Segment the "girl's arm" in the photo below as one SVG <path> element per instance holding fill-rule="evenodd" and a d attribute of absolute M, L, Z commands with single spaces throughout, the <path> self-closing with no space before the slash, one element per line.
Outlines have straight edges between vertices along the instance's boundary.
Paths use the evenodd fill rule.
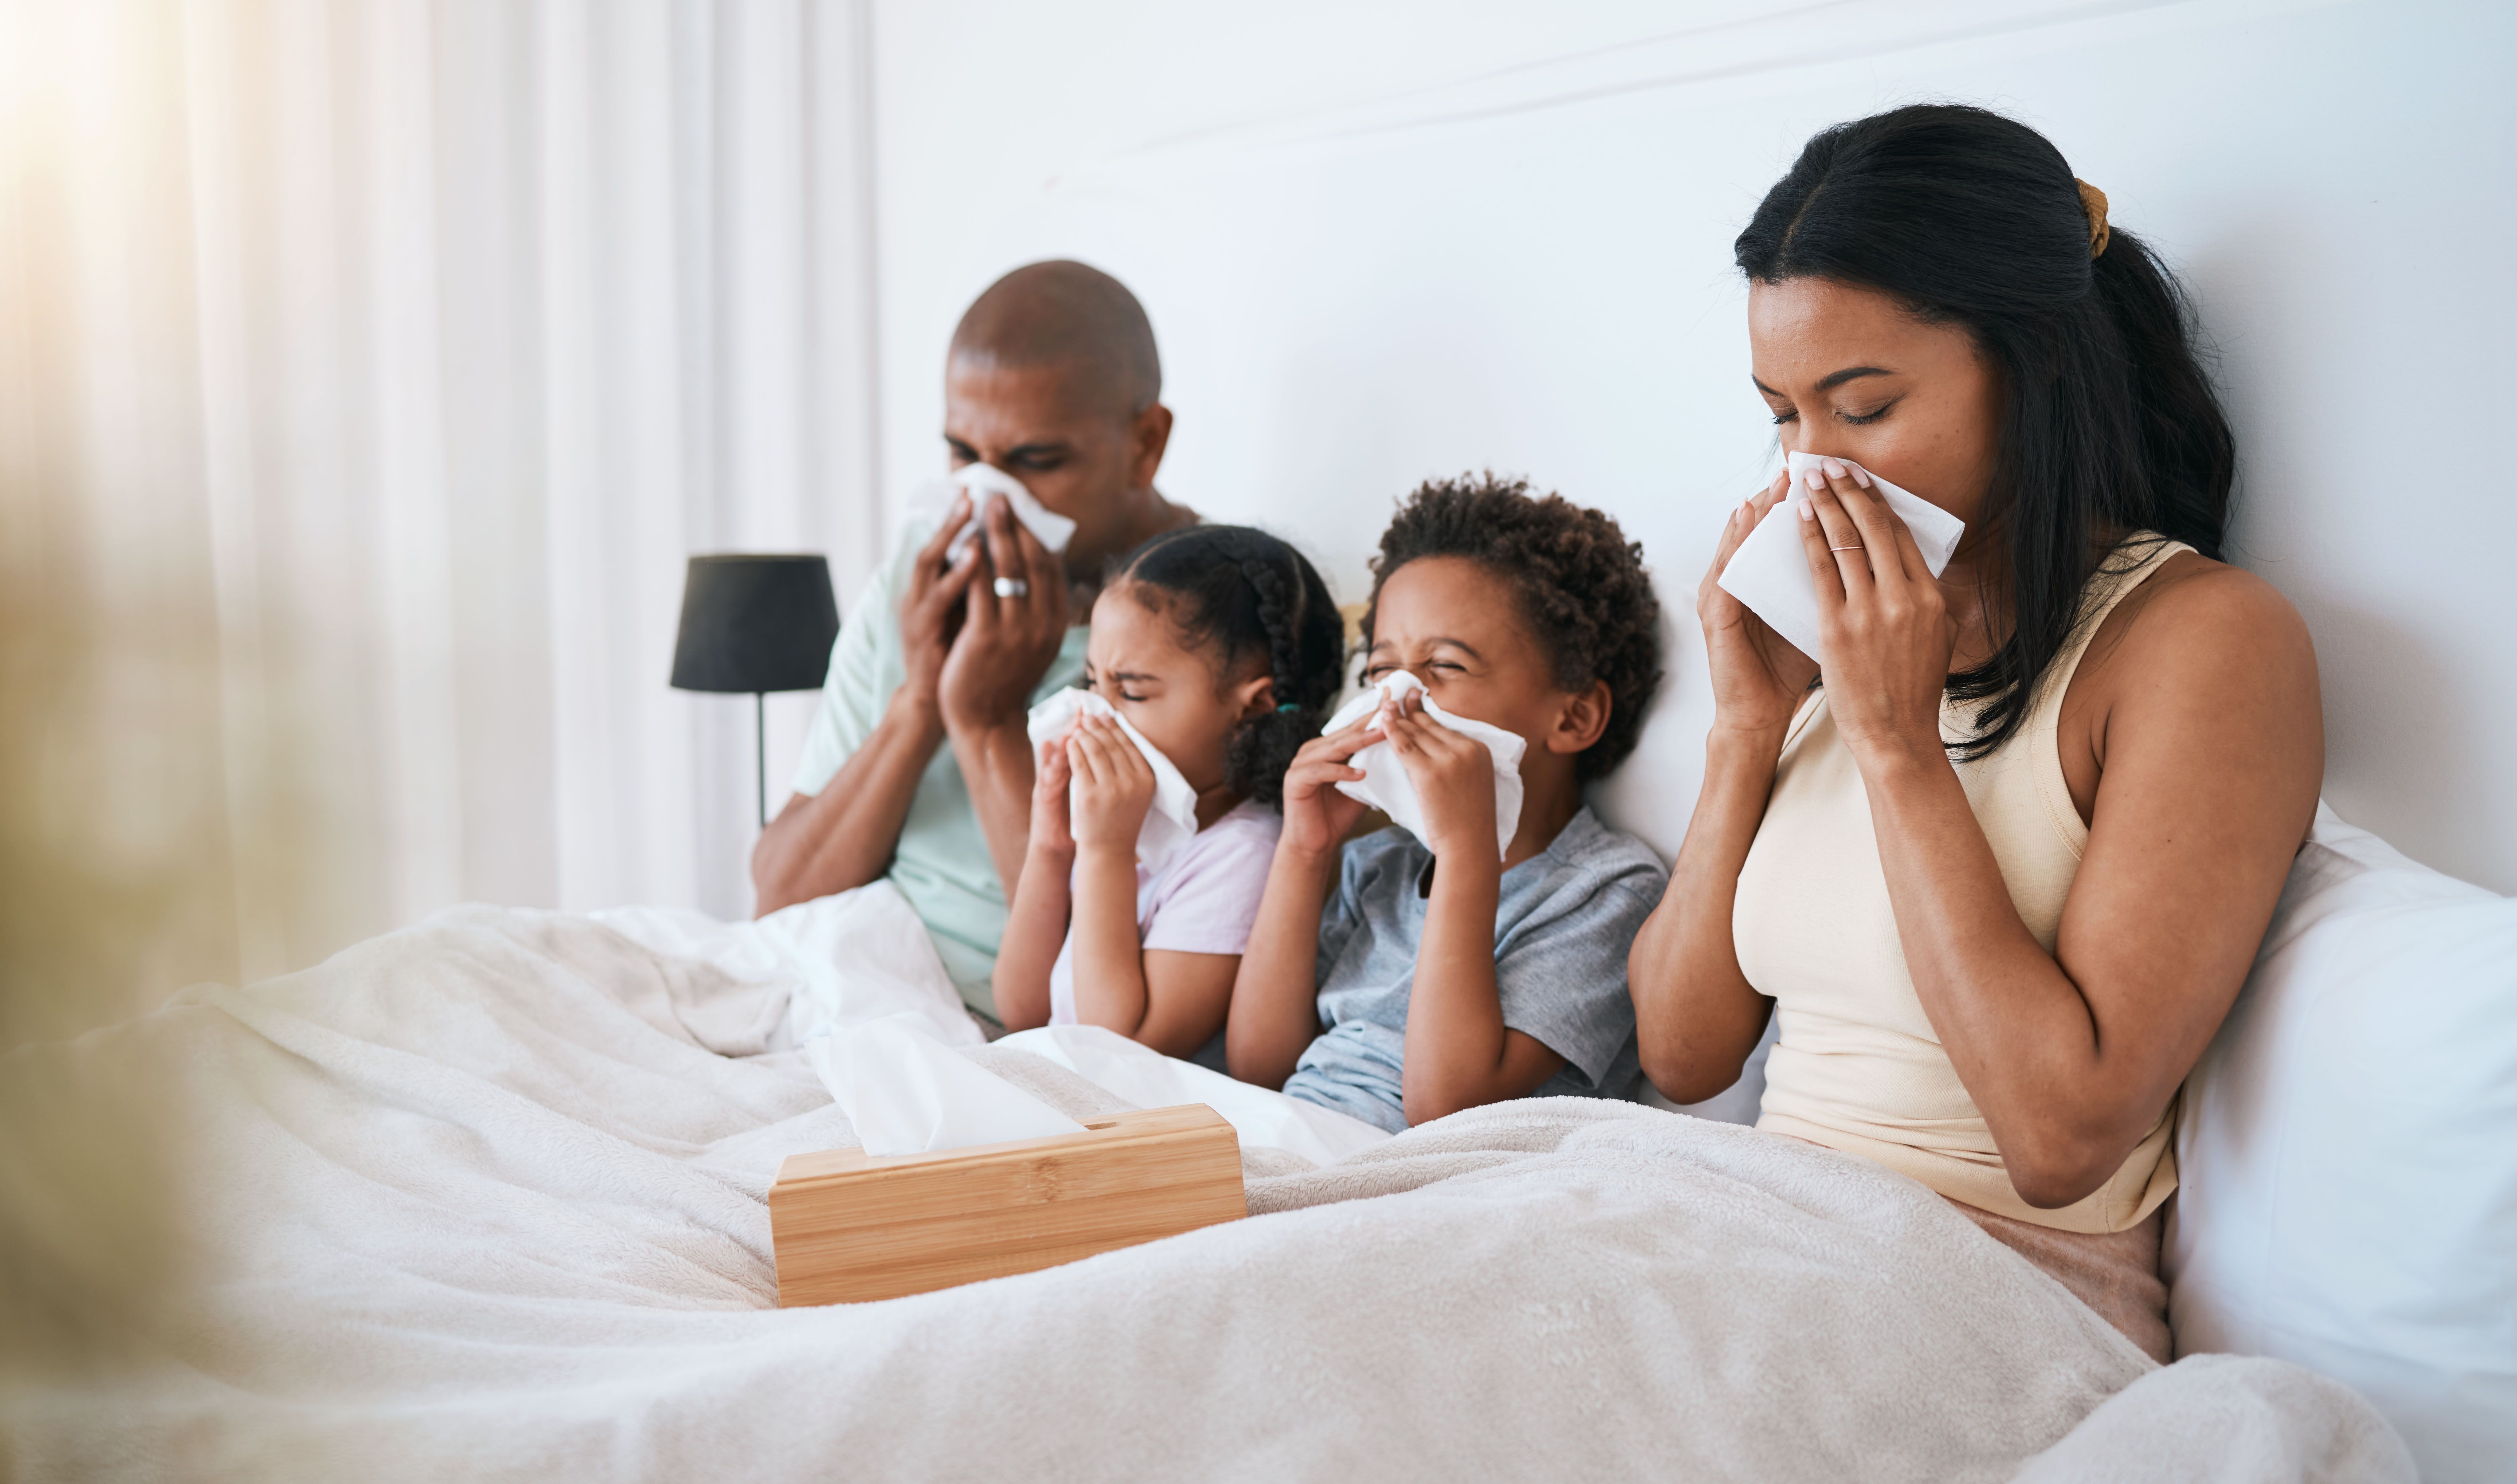
<path fill-rule="evenodd" d="M 1661 1094 L 1679 1103 L 1702 1102 L 1731 1086 L 1763 1033 L 1772 1004 L 1750 986 L 1737 961 L 1731 919 L 1738 876 L 1762 820 L 1791 718 L 1817 665 L 1785 643 L 1717 582 L 1737 547 L 1787 488 L 1786 474 L 1731 514 L 1713 563 L 1700 583 L 1697 610 L 1706 644 L 1717 716 L 1707 739 L 1702 788 L 1660 906 L 1645 922 L 1631 950 L 1628 972 L 1642 1070 Z"/>
<path fill-rule="evenodd" d="M 1365 806 L 1334 789 L 1338 781 L 1361 781 L 1363 773 L 1346 764 L 1353 753 L 1379 739 L 1374 720 L 1368 719 L 1305 743 L 1289 769 L 1284 784 L 1283 826 L 1248 947 L 1233 985 L 1226 1028 L 1226 1066 L 1237 1080 L 1280 1089 L 1295 1071 L 1301 1053 L 1321 1032 L 1317 994 L 1317 955 L 1322 914 L 1328 894 L 1337 884 L 1344 837 L 1361 816 Z"/>
<path fill-rule="evenodd" d="M 1483 744 L 1425 718 L 1420 711 L 1399 710 L 1386 719 L 1390 743 L 1423 799 L 1436 864 L 1407 1015 L 1401 1081 L 1404 1112 L 1410 1125 L 1428 1123 L 1459 1110 L 1526 1095 L 1561 1069 L 1565 1061 L 1536 1039 L 1504 1025 L 1495 969 L 1495 935 L 1502 869 L 1496 853 L 1492 757 Z"/>
<path fill-rule="evenodd" d="M 1819 590 L 1831 709 L 1863 777 L 1901 945 L 1921 1002 L 1958 1076 L 1988 1123 L 2015 1189 L 2032 1207 L 2069 1206 L 2101 1186 L 2154 1124 L 2235 1001 L 2314 811 L 2324 762 L 2313 647 L 2295 611 L 2250 573 L 2181 557 L 2116 609 L 2091 645 L 2096 705 L 2066 728 L 2102 765 L 2092 796 L 2077 800 L 2091 826 L 2052 954 L 2027 932 L 1940 740 L 1938 716 L 1951 639 L 1940 593 L 1903 527 L 1872 492 L 1845 476 L 1821 481 L 1800 530 Z"/>
<path fill-rule="evenodd" d="M 1076 848 L 1070 831 L 1068 794 L 1071 771 L 1063 742 L 1051 741 L 1041 745 L 1028 845 L 992 979 L 999 1019 L 1010 1032 L 1046 1025 L 1049 1015 L 1049 975 L 1068 931 L 1070 890 Z"/>
<path fill-rule="evenodd" d="M 1078 1019 L 1140 1040 L 1160 1001 L 1148 975 L 1137 923 L 1138 839 L 1156 787 L 1152 769 L 1134 745 L 1106 717 L 1083 717 L 1069 740 L 1074 778 L 1073 821 L 1077 848 L 1073 922 L 1073 965 Z M 1178 1015 L 1162 1015 L 1156 1028 L 1176 1033 Z"/>

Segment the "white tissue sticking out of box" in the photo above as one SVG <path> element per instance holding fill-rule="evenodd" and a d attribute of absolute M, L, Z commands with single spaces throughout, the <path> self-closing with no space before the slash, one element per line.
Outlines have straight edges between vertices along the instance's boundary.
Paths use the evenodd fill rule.
<path fill-rule="evenodd" d="M 851 1123 L 867 1155 L 880 1156 L 912 1154 L 1085 1131 L 1083 1125 L 972 1062 L 944 1043 L 924 1015 L 904 1011 L 812 1039 L 802 1045 L 807 1059 Z"/>
<path fill-rule="evenodd" d="M 1419 679 L 1407 670 L 1396 670 L 1349 700 L 1324 726 L 1324 733 L 1338 731 L 1381 710 L 1411 692 L 1420 695 L 1422 714 L 1440 725 L 1484 744 L 1493 760 L 1498 860 L 1508 854 L 1523 802 L 1523 784 L 1518 772 L 1526 744 L 1521 737 L 1490 724 L 1457 716 L 1432 701 Z M 1347 761 L 1367 775 L 1361 782 L 1340 782 L 1335 786 L 1348 796 L 1380 810 L 1422 841 L 1429 841 L 1422 802 L 1403 764 L 1386 740 L 1367 745 Z"/>
<path fill-rule="evenodd" d="M 1155 793 L 1138 836 L 1137 857 L 1148 871 L 1159 872 L 1170 857 L 1198 831 L 1196 792 L 1176 767 L 1099 694 L 1073 687 L 1055 693 L 1029 712 L 1028 732 L 1036 752 L 1042 742 L 1068 735 L 1082 715 L 1101 716 L 1114 722 L 1149 764 L 1155 778 Z"/>
<path fill-rule="evenodd" d="M 967 488 L 972 501 L 971 517 L 946 547 L 947 563 L 957 562 L 970 543 L 982 534 L 987 499 L 992 494 L 1004 494 L 1016 520 L 1033 533 L 1049 552 L 1062 554 L 1075 532 L 1076 521 L 1045 508 L 1015 477 L 986 463 L 973 463 L 954 471 L 946 479 L 923 486 L 913 499 L 911 509 L 940 524 L 948 518 L 959 491 Z"/>
<path fill-rule="evenodd" d="M 1786 455 L 1792 486 L 1733 553 L 1717 584 L 1741 602 L 1788 643 L 1813 658 L 1819 658 L 1820 610 L 1794 505 L 1808 494 L 1804 476 L 1820 466 L 1826 456 L 1793 451 Z M 1965 529 L 1963 521 L 1865 469 L 1873 487 L 1909 529 L 1932 575 L 1938 577 L 1947 565 Z M 1838 458 L 1839 464 L 1858 468 L 1852 460 Z"/>

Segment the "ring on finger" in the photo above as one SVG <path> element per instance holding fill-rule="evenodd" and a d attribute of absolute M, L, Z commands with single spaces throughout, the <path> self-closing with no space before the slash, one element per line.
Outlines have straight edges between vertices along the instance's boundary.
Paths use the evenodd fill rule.
<path fill-rule="evenodd" d="M 1018 598 L 1027 597 L 1030 590 L 1027 580 L 1019 577 L 999 576 L 993 580 L 992 587 L 996 596 L 1003 598 Z"/>
<path fill-rule="evenodd" d="M 1846 545 L 1829 545 L 1827 549 L 1832 552 L 1858 551 L 1866 549 L 1858 542 Z"/>

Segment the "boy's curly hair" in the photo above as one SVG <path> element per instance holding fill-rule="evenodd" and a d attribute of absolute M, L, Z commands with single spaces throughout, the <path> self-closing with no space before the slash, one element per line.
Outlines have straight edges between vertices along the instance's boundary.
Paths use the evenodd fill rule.
<path fill-rule="evenodd" d="M 1611 692 L 1610 716 L 1598 742 L 1577 758 L 1577 777 L 1586 781 L 1609 775 L 1632 751 L 1662 674 L 1658 642 L 1659 604 L 1642 561 L 1641 544 L 1629 542 L 1613 518 L 1552 493 L 1533 495 L 1527 480 L 1502 480 L 1491 473 L 1427 482 L 1408 496 L 1381 539 L 1370 603 L 1362 622 L 1363 645 L 1371 647 L 1381 589 L 1401 567 L 1417 559 L 1452 555 L 1477 562 L 1511 582 L 1519 596 L 1522 620 L 1553 658 L 1557 686 L 1577 692 L 1603 680 Z"/>

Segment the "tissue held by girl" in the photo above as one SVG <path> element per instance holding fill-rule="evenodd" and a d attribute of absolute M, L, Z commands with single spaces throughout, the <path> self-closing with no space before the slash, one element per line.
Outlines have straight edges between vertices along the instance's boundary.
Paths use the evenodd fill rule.
<path fill-rule="evenodd" d="M 1231 1001 L 1228 1042 L 1231 1073 L 1393 1130 L 1474 1106 L 1533 1094 L 1624 1095 L 1637 1077 L 1635 1023 L 1625 980 L 1626 949 L 1661 893 L 1665 872 L 1645 844 L 1603 827 L 1583 803 L 1581 788 L 1628 756 L 1659 676 L 1656 602 L 1639 553 L 1608 516 L 1489 477 L 1425 485 L 1405 504 L 1382 539 L 1365 629 L 1366 678 L 1386 696 L 1378 709 L 1302 746 L 1283 782 L 1283 827 Z M 1397 827 L 1344 844 L 1366 805 L 1338 785 L 1369 784 L 1371 767 L 1402 766 L 1423 834 Z M 1496 729 L 1518 742 L 1518 816 L 1499 860 L 1498 773 L 1512 747 L 1488 739 Z M 1388 779 L 1361 792 L 1392 799 Z M 1403 673 L 1422 686 L 1386 684 Z"/>
<path fill-rule="evenodd" d="M 1285 769 L 1335 703 L 1344 673 L 1344 622 L 1313 566 L 1284 541 L 1246 527 L 1197 526 L 1155 536 L 1114 564 L 1092 610 L 1084 691 L 1059 692 L 1033 711 L 1033 737 L 1039 749 L 1029 844 L 993 977 L 997 1007 L 1008 1030 L 1076 1023 L 1103 1026 L 1161 1051 L 1221 1069 L 1226 1007 L 1275 849 Z"/>

